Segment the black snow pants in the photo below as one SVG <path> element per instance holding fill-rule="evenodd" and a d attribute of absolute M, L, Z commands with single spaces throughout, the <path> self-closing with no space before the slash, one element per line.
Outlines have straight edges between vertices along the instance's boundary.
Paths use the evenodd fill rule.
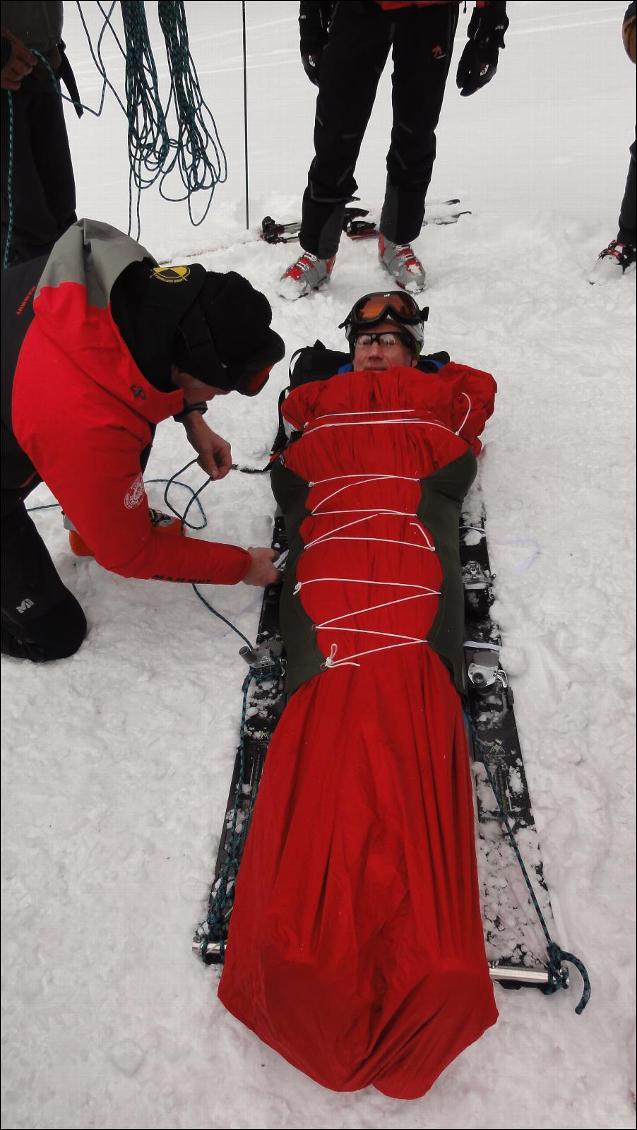
<path fill-rule="evenodd" d="M 303 201 L 300 241 L 302 248 L 324 259 L 333 256 L 338 249 L 345 206 L 358 188 L 353 174 L 375 98 L 377 87 L 391 47 L 393 64 L 392 86 L 393 124 L 387 160 L 387 186 L 380 224 L 382 233 L 392 242 L 405 243 L 417 237 L 423 223 L 426 196 L 436 152 L 435 130 L 439 119 L 452 52 L 459 8 L 458 4 L 441 4 L 423 8 L 408 7 L 388 12 L 373 3 L 341 2 L 336 5 L 328 41 L 321 56 L 314 138 L 315 156 L 311 165 Z"/>
<path fill-rule="evenodd" d="M 69 657 L 79 649 L 87 632 L 87 621 L 81 605 L 62 581 L 47 549 L 25 505 L 26 496 L 42 481 L 34 470 L 30 481 L 22 487 L 4 487 L 1 492 L 0 539 L 1 574 L 1 650 L 4 655 L 39 662 Z M 151 451 L 150 444 L 142 454 L 140 462 L 144 470 Z"/>
<path fill-rule="evenodd" d="M 636 176 L 636 140 L 630 145 L 630 163 L 619 219 L 618 241 L 636 247 L 636 197 L 637 193 Z"/>
<path fill-rule="evenodd" d="M 24 500 L 16 494 L 2 491 L 1 549 L 2 577 L 1 654 L 37 662 L 68 657 L 79 648 L 86 634 L 87 622 L 80 604 L 62 582 L 45 545 L 24 505 Z"/>
<path fill-rule="evenodd" d="M 1 608 L 1 654 L 38 661 L 62 658 L 73 654 L 79 647 L 86 633 L 87 625 L 81 606 L 61 580 L 46 548 L 25 506 L 25 500 L 41 480 L 31 461 L 19 445 L 13 432 L 12 421 L 13 379 L 22 343 L 33 317 L 33 307 L 23 299 L 37 284 L 48 258 L 30 258 L 3 274 L 2 296 L 1 387 L 1 483 L 0 506 Z M 22 311 L 18 324 L 9 315 L 19 304 Z"/>

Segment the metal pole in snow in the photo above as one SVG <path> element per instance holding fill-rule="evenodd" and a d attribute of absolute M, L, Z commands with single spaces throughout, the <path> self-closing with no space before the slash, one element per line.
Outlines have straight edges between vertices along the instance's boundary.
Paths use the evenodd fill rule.
<path fill-rule="evenodd" d="M 244 110 L 244 157 L 245 179 L 245 195 L 246 227 L 249 231 L 249 183 L 248 160 L 248 135 L 247 112 L 247 63 L 246 40 L 246 5 L 245 0 L 242 0 L 242 32 L 243 54 L 243 88 Z"/>

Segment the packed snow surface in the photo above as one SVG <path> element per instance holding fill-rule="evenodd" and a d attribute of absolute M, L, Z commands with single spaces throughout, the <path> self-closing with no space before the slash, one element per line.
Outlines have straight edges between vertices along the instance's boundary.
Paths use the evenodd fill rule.
<path fill-rule="evenodd" d="M 497 990 L 501 1021 L 451 1066 L 422 1101 L 395 1103 L 372 1090 L 344 1095 L 327 1092 L 288 1065 L 225 1012 L 215 997 L 217 973 L 191 955 L 191 932 L 203 917 L 236 747 L 244 666 L 237 637 L 199 603 L 189 586 L 125 580 L 70 555 L 58 510 L 41 510 L 35 517 L 64 579 L 86 608 L 91 633 L 72 660 L 37 667 L 3 659 L 3 810 L 4 1036 L 3 1125 L 8 1128 L 630 1127 L 634 1122 L 633 936 L 633 609 L 634 275 L 595 287 L 585 279 L 598 253 L 615 234 L 634 126 L 634 71 L 620 41 L 624 2 L 534 2 L 509 2 L 510 26 L 498 73 L 490 86 L 464 100 L 450 78 L 440 126 L 431 198 L 459 196 L 472 212 L 452 227 L 426 227 L 416 244 L 429 276 L 427 347 L 494 373 L 500 389 L 480 466 L 506 665 L 515 689 L 517 718 L 561 943 L 586 961 L 594 988 L 589 1007 L 576 1017 L 579 982 L 555 996 Z M 271 247 L 254 239 L 262 216 L 296 219 L 311 155 L 314 96 L 298 58 L 296 3 L 247 4 L 250 231 L 245 230 L 240 3 L 186 3 L 191 48 L 228 157 L 229 175 L 202 226 L 191 227 L 185 203 L 165 203 L 152 188 L 141 197 L 142 241 L 162 262 L 197 260 L 214 270 L 237 269 L 268 294 L 288 355 L 255 401 L 233 396 L 213 404 L 208 420 L 230 440 L 238 463 L 263 466 L 275 428 L 276 403 L 293 350 L 316 339 L 342 349 L 339 323 L 358 294 L 385 285 L 372 242 L 343 242 L 329 289 L 291 305 L 276 296 L 276 282 L 298 245 Z M 67 115 L 78 189 L 78 214 L 128 227 L 126 118 L 110 94 L 101 117 Z M 204 492 L 208 537 L 247 545 L 268 544 L 274 509 L 267 478 L 234 473 Z M 372 208 L 382 201 L 391 110 L 388 72 L 384 74 L 358 167 L 360 196 Z M 84 102 L 97 107 L 101 87 L 74 4 L 66 4 L 65 38 Z M 254 637 L 261 593 L 241 585 L 205 589 L 207 598 L 245 633 Z M 147 478 L 167 478 L 191 457 L 181 426 L 166 422 L 159 430 Z M 161 83 L 168 73 L 153 4 L 147 6 Z M 107 36 L 103 54 L 117 88 L 123 90 L 116 46 Z M 102 23 L 97 4 L 83 5 L 94 41 Z M 464 42 L 469 11 L 461 13 L 455 54 Z M 149 485 L 150 503 L 162 505 L 162 485 Z M 29 504 L 53 501 L 43 486 Z"/>

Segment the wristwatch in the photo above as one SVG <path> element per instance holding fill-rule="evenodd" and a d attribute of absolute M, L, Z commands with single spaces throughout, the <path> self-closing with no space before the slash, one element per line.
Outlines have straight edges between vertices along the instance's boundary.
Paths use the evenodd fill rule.
<path fill-rule="evenodd" d="M 173 416 L 173 420 L 184 423 L 186 419 L 191 413 L 196 412 L 202 415 L 206 413 L 208 409 L 208 406 L 206 402 L 192 402 L 185 405 L 181 412 Z"/>

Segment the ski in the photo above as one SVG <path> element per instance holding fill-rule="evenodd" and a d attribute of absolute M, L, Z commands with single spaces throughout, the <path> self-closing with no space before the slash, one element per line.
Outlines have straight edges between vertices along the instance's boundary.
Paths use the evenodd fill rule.
<path fill-rule="evenodd" d="M 346 207 L 342 230 L 351 239 L 358 240 L 379 236 L 378 220 L 373 218 L 369 219 L 370 213 L 369 209 L 354 207 Z M 442 225 L 456 223 L 461 216 L 471 214 L 469 210 L 461 208 L 460 198 L 451 198 L 446 200 L 435 200 L 428 203 L 423 227 L 429 224 Z M 299 220 L 281 224 L 267 215 L 262 222 L 259 238 L 271 244 L 292 242 L 298 238 L 301 226 Z"/>
<path fill-rule="evenodd" d="M 343 225 L 343 230 L 352 240 L 358 240 L 377 237 L 380 233 L 377 220 L 373 218 L 367 219 L 370 215 L 369 209 L 350 207 L 346 209 Z M 461 202 L 459 198 L 453 198 L 448 200 L 434 201 L 427 204 L 423 226 L 432 225 L 444 225 L 456 223 L 461 216 L 472 214 L 469 210 L 460 208 Z"/>
<path fill-rule="evenodd" d="M 467 707 L 477 814 L 476 844 L 486 951 L 493 978 L 515 986 L 532 983 L 551 989 L 556 977 L 567 983 L 566 970 L 551 967 L 541 926 L 505 821 L 517 843 L 549 934 L 554 935 L 555 925 L 513 708 L 513 694 L 500 660 L 501 636 L 489 613 L 494 599 L 494 583 L 486 537 L 486 514 L 479 487 L 475 487 L 465 504 L 460 531 L 460 552 L 465 600 L 465 661 L 467 677 Z"/>
<path fill-rule="evenodd" d="M 300 221 L 296 221 L 282 224 L 276 222 L 271 216 L 266 216 L 262 221 L 260 234 L 259 238 L 271 244 L 290 242 L 297 238 L 300 231 L 301 225 Z"/>
<path fill-rule="evenodd" d="M 243 706 L 241 731 L 218 849 L 214 877 L 209 897 L 207 919 L 198 927 L 193 940 L 193 948 L 197 949 L 207 964 L 223 964 L 226 938 L 234 899 L 234 886 L 270 740 L 285 704 L 285 659 L 279 624 L 280 583 L 265 587 L 262 603 L 255 648 L 244 646 L 239 653 L 249 667 L 243 686 Z M 276 516 L 271 546 L 280 556 L 288 549 L 283 516 Z"/>

